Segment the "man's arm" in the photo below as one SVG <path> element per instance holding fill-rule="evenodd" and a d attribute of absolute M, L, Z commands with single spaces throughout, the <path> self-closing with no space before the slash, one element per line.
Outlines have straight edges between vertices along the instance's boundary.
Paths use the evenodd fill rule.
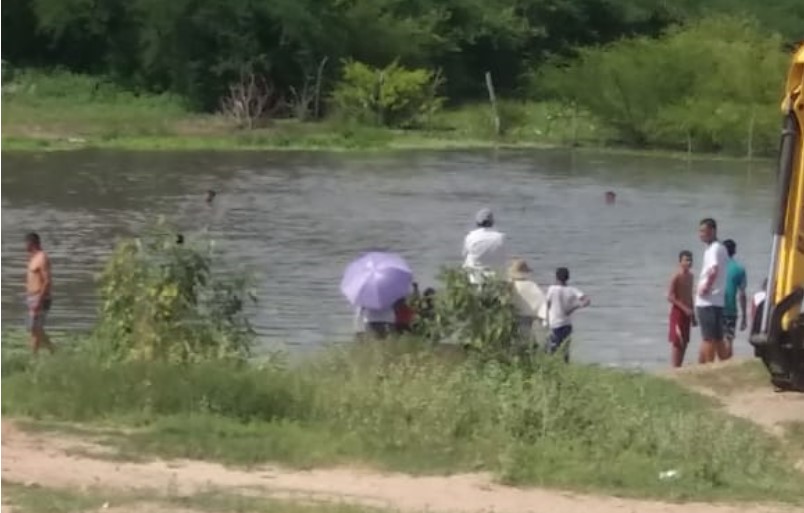
<path fill-rule="evenodd" d="M 720 270 L 719 265 L 716 264 L 712 267 L 707 275 L 702 288 L 700 289 L 701 295 L 708 295 L 711 291 L 712 286 L 717 277 Z"/>
<path fill-rule="evenodd" d="M 44 254 L 40 252 L 39 264 L 37 270 L 39 272 L 42 282 L 42 287 L 40 291 L 35 309 L 38 311 L 41 309 L 44 299 L 49 298 L 51 290 L 51 280 L 50 263 L 48 257 Z"/>

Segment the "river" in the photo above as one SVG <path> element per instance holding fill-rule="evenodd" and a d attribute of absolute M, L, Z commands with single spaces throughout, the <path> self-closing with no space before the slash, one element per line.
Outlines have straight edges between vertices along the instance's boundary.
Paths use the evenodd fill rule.
<path fill-rule="evenodd" d="M 96 305 L 93 280 L 116 237 L 135 233 L 142 224 L 160 213 L 178 220 L 188 232 L 212 218 L 219 246 L 232 261 L 258 273 L 260 306 L 254 320 L 263 347 L 313 348 L 325 342 L 349 339 L 353 315 L 337 289 L 344 266 L 364 249 L 383 248 L 398 251 L 409 260 L 423 288 L 434 283 L 440 265 L 459 263 L 462 240 L 478 207 L 492 207 L 501 230 L 507 233 L 511 252 L 528 259 L 540 284 L 550 284 L 556 266 L 569 266 L 573 284 L 591 296 L 593 306 L 577 314 L 573 355 L 579 361 L 650 368 L 667 364 L 666 287 L 681 249 L 690 248 L 699 264 L 702 247 L 696 236 L 698 220 L 709 215 L 719 220 L 721 238 L 736 239 L 739 259 L 747 265 L 750 293 L 757 289 L 767 266 L 773 187 L 770 162 L 686 161 L 680 159 L 560 150 L 490 151 L 467 152 L 333 153 L 278 153 L 132 152 L 90 151 L 2 154 L 2 314 L 6 328 L 23 325 L 24 233 L 38 230 L 54 264 L 55 299 L 49 325 L 58 330 L 87 328 L 93 321 Z M 219 191 L 215 212 L 207 212 L 203 194 L 209 188 Z M 735 352 L 746 355 L 752 353 L 742 333 Z M 605 205 L 604 192 L 616 191 L 616 205 Z M 697 351 L 699 335 L 695 333 L 691 352 Z"/>

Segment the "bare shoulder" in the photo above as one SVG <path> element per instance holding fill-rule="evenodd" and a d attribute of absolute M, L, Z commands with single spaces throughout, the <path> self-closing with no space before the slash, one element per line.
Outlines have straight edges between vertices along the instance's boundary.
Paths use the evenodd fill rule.
<path fill-rule="evenodd" d="M 50 266 L 50 260 L 48 255 L 43 251 L 37 252 L 37 254 L 33 256 L 30 263 L 30 268 L 35 269 L 46 268 Z"/>

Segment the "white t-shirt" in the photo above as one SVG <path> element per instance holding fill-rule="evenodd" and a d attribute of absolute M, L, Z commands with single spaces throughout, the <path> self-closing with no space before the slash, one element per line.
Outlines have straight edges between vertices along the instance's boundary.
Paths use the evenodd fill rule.
<path fill-rule="evenodd" d="M 766 291 L 762 290 L 757 292 L 753 295 L 753 303 L 754 307 L 758 307 L 765 299 L 766 295 Z"/>
<path fill-rule="evenodd" d="M 470 280 L 474 283 L 480 283 L 484 274 L 497 273 L 503 270 L 507 261 L 504 245 L 505 239 L 505 234 L 491 228 L 480 227 L 472 231 L 465 237 L 463 250 L 464 262 L 463 267 L 470 271 Z"/>
<path fill-rule="evenodd" d="M 696 290 L 695 306 L 699 307 L 714 306 L 723 307 L 725 303 L 725 296 L 726 280 L 727 276 L 728 254 L 724 246 L 718 241 L 712 241 L 704 252 L 701 272 Z M 702 289 L 708 277 L 714 270 L 717 266 L 717 274 L 708 294 L 702 295 Z"/>
<path fill-rule="evenodd" d="M 529 317 L 537 317 L 542 318 L 544 314 L 545 295 L 537 284 L 530 280 L 513 280 L 513 288 L 512 301 L 519 315 Z"/>
<path fill-rule="evenodd" d="M 579 289 L 569 286 L 553 285 L 548 288 L 546 296 L 546 300 L 548 304 L 548 326 L 553 329 L 569 325 L 571 325 L 571 311 L 581 305 L 581 299 L 585 296 Z"/>

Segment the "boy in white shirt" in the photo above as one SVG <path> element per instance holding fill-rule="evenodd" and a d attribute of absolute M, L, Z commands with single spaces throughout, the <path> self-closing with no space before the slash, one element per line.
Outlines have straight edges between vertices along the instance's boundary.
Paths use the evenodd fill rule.
<path fill-rule="evenodd" d="M 561 267 L 556 270 L 556 284 L 549 287 L 546 295 L 548 324 L 550 335 L 548 347 L 548 352 L 553 354 L 561 349 L 563 353 L 564 362 L 569 362 L 569 344 L 572 331 L 571 314 L 578 309 L 589 306 L 591 300 L 576 288 L 567 285 L 570 276 L 567 268 Z"/>

